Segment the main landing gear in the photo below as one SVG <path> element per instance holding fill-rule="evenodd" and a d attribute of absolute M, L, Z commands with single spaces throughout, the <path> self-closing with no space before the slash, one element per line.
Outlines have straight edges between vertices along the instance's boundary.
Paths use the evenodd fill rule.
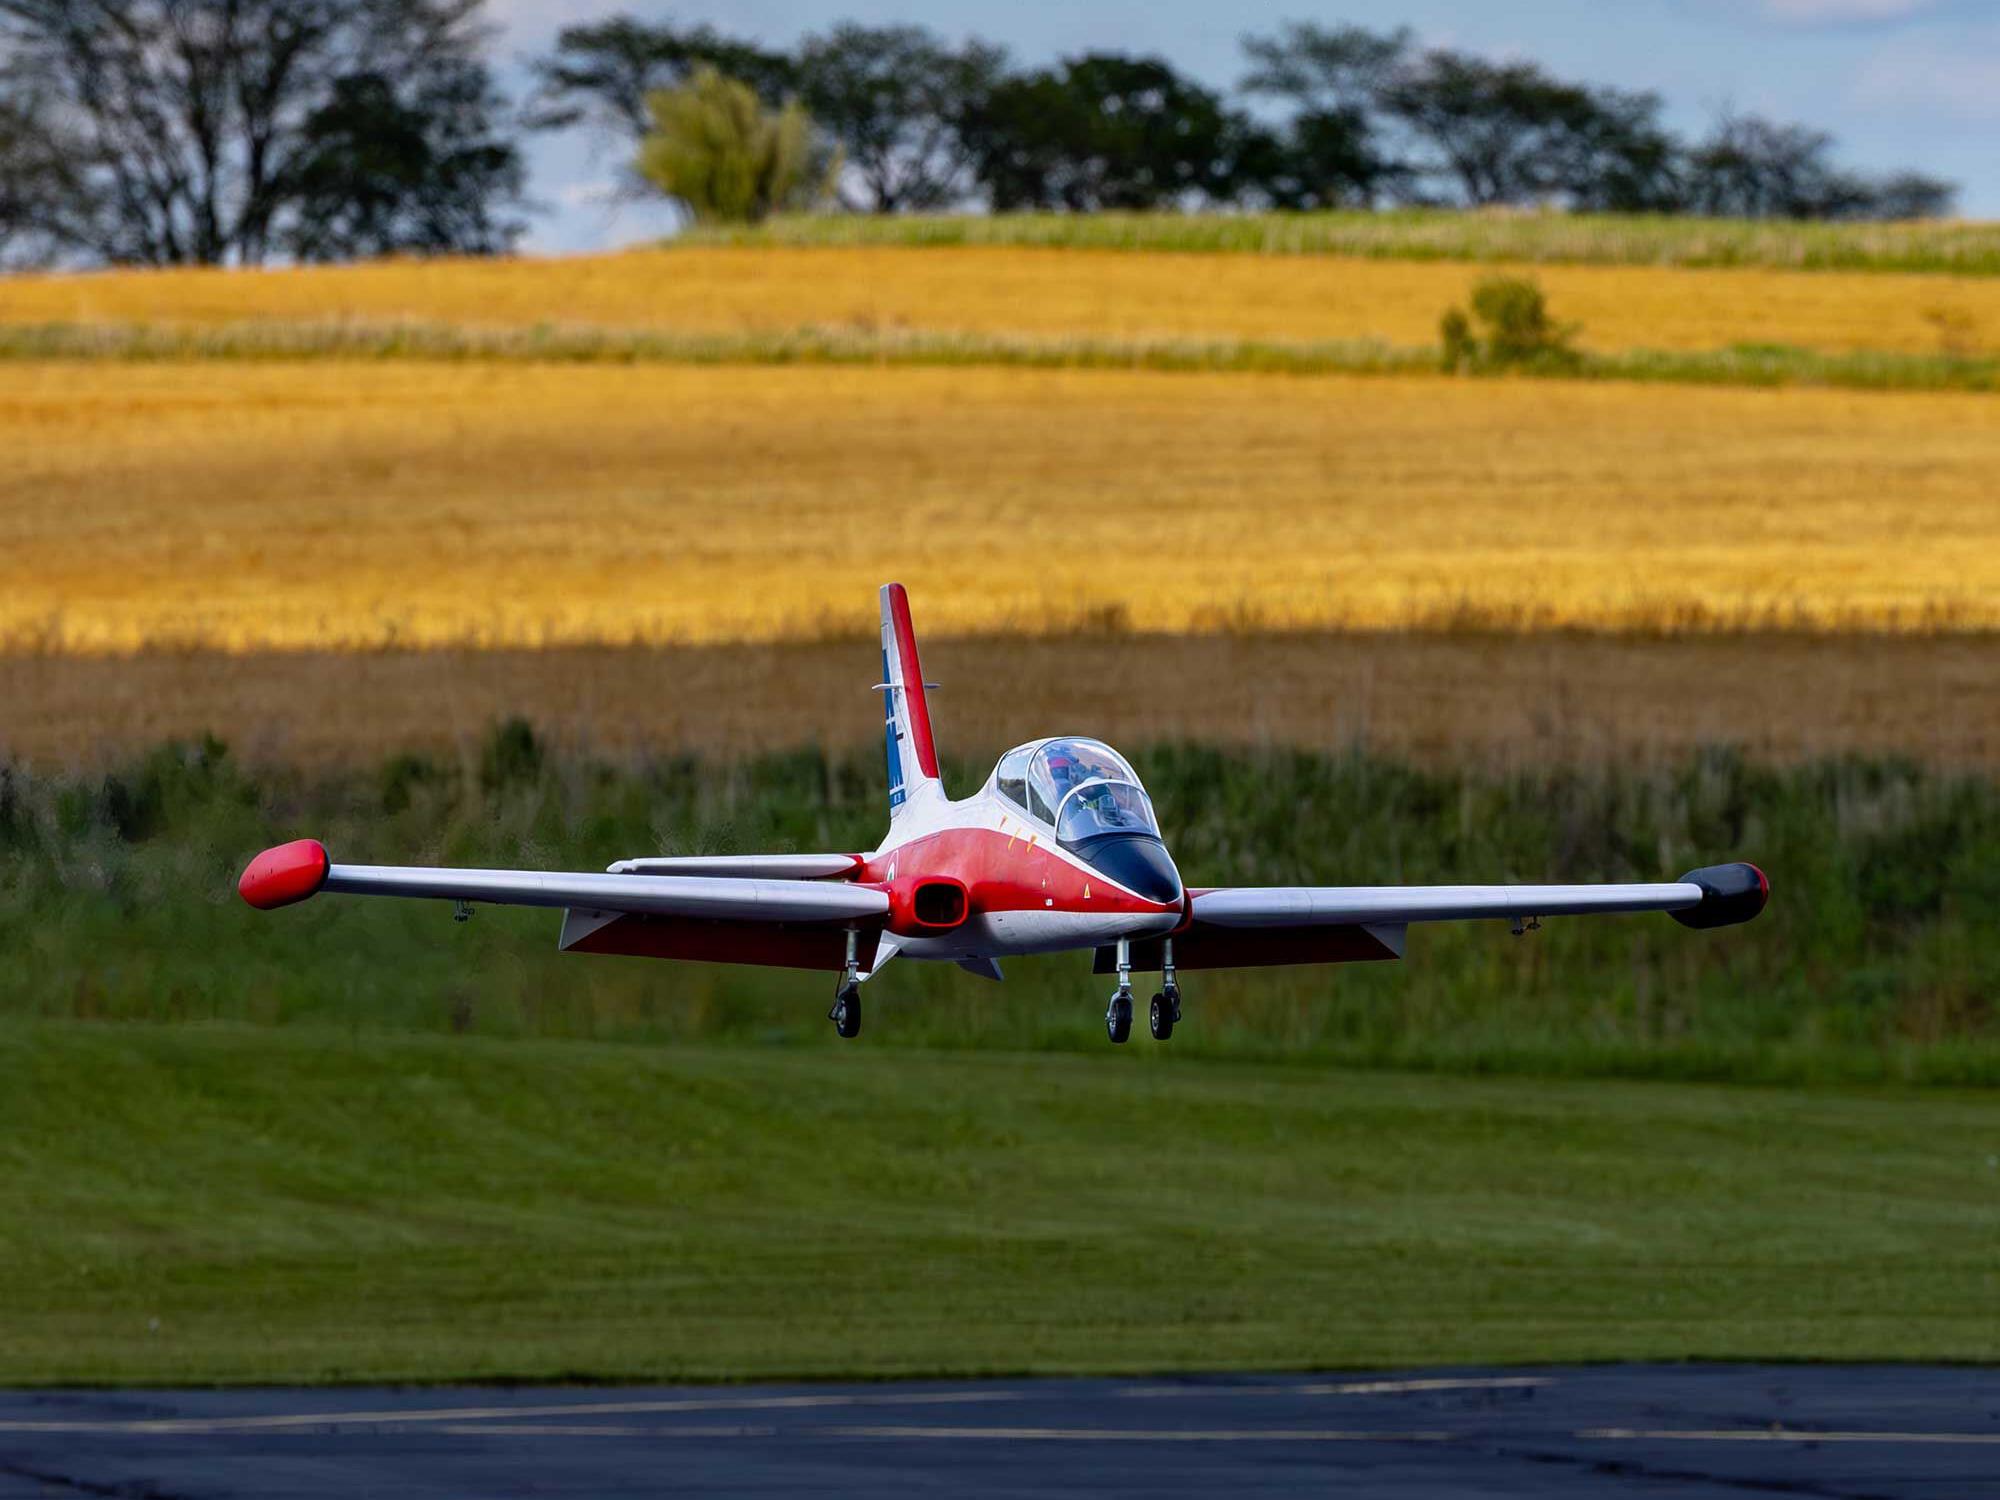
<path fill-rule="evenodd" d="M 854 928 L 847 930 L 845 964 L 829 1016 L 833 1022 L 837 1035 L 844 1039 L 852 1039 L 858 1035 L 861 1027 L 861 1005 L 857 958 L 858 936 Z"/>
<path fill-rule="evenodd" d="M 1113 1044 L 1123 1044 L 1130 1036 L 1133 1014 L 1129 939 L 1120 939 L 1117 945 L 1118 986 L 1110 1000 L 1105 1017 L 1107 1036 Z M 1181 1016 L 1181 998 L 1172 956 L 1172 944 L 1170 939 L 1164 944 L 1163 967 L 1163 989 L 1152 998 L 1149 1013 L 1149 1031 L 1156 1041 L 1168 1040 Z"/>
<path fill-rule="evenodd" d="M 1154 995 L 1150 1003 L 1149 1022 L 1151 1034 L 1156 1041 L 1164 1041 L 1171 1038 L 1175 1024 L 1181 1019 L 1181 996 L 1174 965 L 1171 938 L 1163 943 L 1163 989 Z"/>

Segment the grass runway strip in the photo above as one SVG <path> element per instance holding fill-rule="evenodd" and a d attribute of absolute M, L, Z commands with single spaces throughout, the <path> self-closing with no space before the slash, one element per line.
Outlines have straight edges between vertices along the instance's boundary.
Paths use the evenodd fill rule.
<path fill-rule="evenodd" d="M 0 1380 L 21 1383 L 673 1377 L 1271 1368 L 1410 1362 L 1779 1357 L 1991 1360 L 2000 1356 L 1987 1306 L 2000 1199 L 1991 1152 L 2000 1112 L 1990 1096 L 1431 1078 L 1179 1060 L 1141 1048 L 1093 1057 L 485 1042 L 328 1031 L 13 1024 L 0 1030 L 0 1295 L 9 1311 Z"/>

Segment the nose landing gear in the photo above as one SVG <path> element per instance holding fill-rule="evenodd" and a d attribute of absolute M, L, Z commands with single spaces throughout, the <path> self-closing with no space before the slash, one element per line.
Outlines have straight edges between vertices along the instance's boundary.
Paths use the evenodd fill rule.
<path fill-rule="evenodd" d="M 1132 1026 L 1133 1002 L 1129 991 L 1114 992 L 1106 1013 L 1106 1029 L 1109 1040 L 1115 1044 L 1123 1044 L 1128 1040 Z"/>
<path fill-rule="evenodd" d="M 1156 1041 L 1167 1041 L 1172 1035 L 1176 1024 L 1181 1018 L 1181 994 L 1177 981 L 1170 939 L 1164 945 L 1162 990 L 1152 997 L 1149 1010 L 1149 1031 Z M 1115 1045 L 1125 1043 L 1130 1036 L 1133 1013 L 1133 1000 L 1131 982 L 1130 939 L 1119 939 L 1117 946 L 1118 986 L 1112 996 L 1105 1016 L 1107 1036 Z"/>

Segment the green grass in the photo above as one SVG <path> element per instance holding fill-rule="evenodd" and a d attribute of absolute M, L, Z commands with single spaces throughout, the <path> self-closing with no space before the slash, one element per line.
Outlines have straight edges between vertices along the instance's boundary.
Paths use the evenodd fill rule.
<path fill-rule="evenodd" d="M 1491 1073 L 1698 1078 L 1759 1082 L 1891 1081 L 2000 1085 L 2000 787 L 1989 777 L 1860 760 L 1773 769 L 1720 750 L 1665 766 L 1437 771 L 1359 755 L 1166 746 L 1131 746 L 1184 874 L 1194 884 L 1249 884 L 1664 879 L 1698 865 L 1748 857 L 1773 874 L 1772 907 L 1749 926 L 1697 934 L 1661 917 L 1558 920 L 1517 941 L 1497 922 L 1414 929 L 1404 963 L 1191 974 L 1177 1054 Z M 0 1007 L 0 1018 L 244 1022 L 575 1039 L 823 1043 L 828 974 L 559 955 L 552 913 L 492 908 L 456 925 L 442 903 L 324 898 L 279 913 L 253 913 L 234 896 L 234 877 L 254 851 L 283 839 L 318 834 L 341 860 L 595 869 L 634 853 L 872 848 L 886 821 L 879 759 L 804 751 L 733 764 L 672 758 L 615 765 L 559 755 L 511 733 L 466 765 L 400 757 L 373 774 L 248 772 L 217 747 L 165 749 L 105 776 L 0 769 Z M 1009 963 L 1002 986 L 941 966 L 898 961 L 869 986 L 867 1047 L 1101 1051 L 1105 981 L 1074 955 Z M 975 757 L 946 766 L 950 786 L 972 788 L 991 762 Z"/>
<path fill-rule="evenodd" d="M 1302 341 L 1187 339 L 1042 338 L 950 333 L 867 332 L 832 328 L 737 334 L 689 334 L 553 326 L 519 330 L 476 330 L 441 324 L 247 322 L 202 329 L 108 324 L 0 325 L 0 361 L 370 360 L 497 361 L 604 364 L 791 365 L 1137 370 L 1176 373 L 1443 375 L 1441 350 L 1433 346 L 1400 346 L 1372 340 Z M 1822 387 L 1863 390 L 1992 392 L 2000 389 L 2000 357 L 1872 352 L 1829 353 L 1783 345 L 1744 346 L 1716 350 L 1579 353 L 1562 359 L 1502 366 L 1473 365 L 1451 373 L 1462 378 L 1543 378 L 1760 387 Z"/>
<path fill-rule="evenodd" d="M 2000 224 L 1964 221 L 1840 224 L 1549 213 L 1480 213 L 1413 209 L 1387 212 L 1151 214 L 1135 213 L 785 217 L 751 229 L 709 230 L 686 235 L 667 244 L 888 245 L 1010 245 L 1222 253 L 1317 254 L 1389 259 L 1866 270 L 2000 275 Z"/>
<path fill-rule="evenodd" d="M 0 1024 L 0 1383 L 751 1377 L 1368 1366 L 1455 1362 L 1695 1358 L 2000 1359 L 1993 1246 L 2000 1231 L 2000 1108 L 1991 1097 L 1419 1077 L 1197 1060 L 1147 1046 L 1075 1056 L 804 1047 L 666 1047 L 257 1028 Z"/>

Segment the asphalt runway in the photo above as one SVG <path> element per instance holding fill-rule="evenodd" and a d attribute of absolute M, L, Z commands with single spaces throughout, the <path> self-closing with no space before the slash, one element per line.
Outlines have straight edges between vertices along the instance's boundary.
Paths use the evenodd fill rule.
<path fill-rule="evenodd" d="M 1610 1366 L 1366 1375 L 712 1387 L 397 1388 L 0 1392 L 0 1496 L 193 1500 L 205 1497 L 813 1495 L 1273 1494 L 1332 1489 L 1373 1496 L 1794 1495 L 1833 1497 L 1964 1497 L 2000 1495 L 2000 1372 L 1936 1367 Z"/>

